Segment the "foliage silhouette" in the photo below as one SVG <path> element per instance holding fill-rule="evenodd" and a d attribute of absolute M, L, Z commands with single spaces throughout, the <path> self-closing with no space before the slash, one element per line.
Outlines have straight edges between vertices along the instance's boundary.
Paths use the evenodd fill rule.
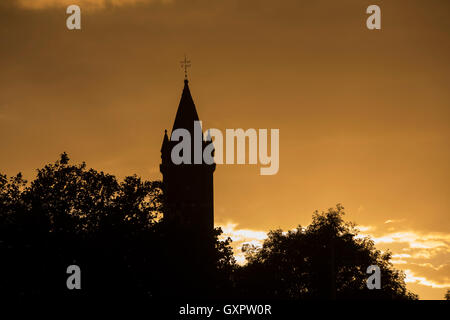
<path fill-rule="evenodd" d="M 389 261 L 391 257 L 391 252 L 382 253 L 374 247 L 373 241 L 368 238 L 357 237 L 358 231 L 354 224 L 343 222 L 344 208 L 338 204 L 336 208 L 332 208 L 325 212 L 320 213 L 316 211 L 311 224 L 304 228 L 298 226 L 296 230 L 285 233 L 280 230 L 271 231 L 261 248 L 246 245 L 243 249 L 249 263 L 236 272 L 241 296 L 277 299 L 414 299 L 418 297 L 406 290 L 403 273 L 394 269 Z M 365 284 L 369 276 L 366 271 L 369 265 L 377 265 L 381 270 L 382 285 L 380 290 L 369 290 Z"/>
<path fill-rule="evenodd" d="M 72 165 L 67 154 L 63 153 L 58 161 L 38 170 L 36 177 L 29 185 L 20 174 L 10 178 L 0 174 L 0 253 L 2 260 L 0 267 L 0 295 L 30 297 L 51 297 L 72 296 L 95 297 L 141 297 L 146 299 L 173 298 L 263 298 L 286 299 L 413 299 L 417 297 L 405 289 L 404 274 L 392 268 L 390 252 L 382 254 L 370 239 L 358 237 L 355 225 L 343 222 L 343 207 L 339 205 L 325 213 L 315 213 L 309 226 L 284 233 L 280 230 L 271 231 L 262 248 L 244 246 L 248 262 L 244 267 L 236 265 L 229 239 L 218 241 L 222 231 L 218 227 L 205 237 L 164 220 L 164 195 L 162 182 L 144 181 L 135 175 L 119 181 L 112 175 L 86 168 L 86 164 Z M 68 290 L 66 286 L 66 268 L 73 263 L 81 267 L 82 290 Z M 366 268 L 374 264 L 380 266 L 382 278 L 382 290 L 368 290 L 366 286 Z"/>
<path fill-rule="evenodd" d="M 197 245 L 192 237 L 186 242 L 190 235 L 171 229 L 169 225 L 163 223 L 163 195 L 161 182 L 143 181 L 136 176 L 129 176 L 119 183 L 114 176 L 86 168 L 86 164 L 70 165 L 68 156 L 64 152 L 59 160 L 38 170 L 36 179 L 28 186 L 20 174 L 12 179 L 0 174 L 0 252 L 5 262 L 0 265 L 1 270 L 0 285 L 1 293 L 6 295 L 29 296 L 59 296 L 63 295 L 108 296 L 140 296 L 144 297 L 177 296 L 179 292 L 195 292 L 205 294 L 214 294 L 209 290 L 218 289 L 202 287 L 203 291 L 197 290 L 198 284 L 192 281 L 167 286 L 176 279 L 198 279 L 205 271 L 198 268 L 203 265 L 199 263 L 198 250 L 191 250 Z M 231 269 L 234 262 L 229 241 L 221 242 L 217 239 L 222 230 L 216 229 L 208 240 L 214 244 L 209 252 L 201 251 L 205 256 L 210 257 L 210 267 L 207 274 L 210 278 L 221 272 L 216 281 L 207 283 L 226 283 L 221 278 L 225 269 Z M 66 268 L 72 264 L 79 265 L 82 271 L 82 290 L 69 291 L 66 287 Z"/>

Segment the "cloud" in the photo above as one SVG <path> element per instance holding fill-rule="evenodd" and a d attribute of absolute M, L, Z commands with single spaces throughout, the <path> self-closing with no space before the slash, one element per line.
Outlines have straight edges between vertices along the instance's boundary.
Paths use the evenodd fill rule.
<path fill-rule="evenodd" d="M 372 226 L 368 226 L 358 225 L 357 228 L 358 229 L 362 232 L 365 232 L 376 229 Z"/>
<path fill-rule="evenodd" d="M 66 7 L 75 4 L 79 6 L 83 9 L 85 8 L 90 9 L 100 9 L 104 8 L 108 6 L 119 6 L 134 5 L 144 3 L 170 3 L 174 0 L 15 0 L 16 3 L 21 7 L 29 9 L 43 9 L 57 7 Z"/>
<path fill-rule="evenodd" d="M 225 239 L 229 237 L 233 240 L 232 245 L 233 250 L 235 258 L 238 264 L 242 265 L 246 263 L 245 255 L 242 251 L 243 244 L 251 244 L 257 246 L 261 246 L 263 242 L 267 237 L 267 233 L 264 231 L 255 230 L 247 229 L 237 229 L 238 223 L 228 222 L 224 225 L 221 225 L 223 232 L 220 239 Z"/>
<path fill-rule="evenodd" d="M 410 249 L 411 248 L 432 249 L 441 247 L 444 248 L 449 248 L 450 240 L 450 234 L 440 233 L 424 233 L 413 231 L 400 231 L 383 234 L 379 236 L 373 236 L 369 234 L 361 234 L 361 236 L 370 236 L 373 241 L 377 244 L 384 243 L 407 243 Z"/>
<path fill-rule="evenodd" d="M 417 284 L 436 289 L 450 288 L 450 234 L 435 232 L 423 232 L 411 230 L 404 230 L 398 229 L 391 232 L 391 224 L 400 221 L 388 220 L 383 225 L 389 224 L 388 232 L 382 230 L 381 227 L 375 232 L 364 232 L 357 237 L 369 236 L 375 243 L 377 248 L 381 250 L 389 250 L 393 253 L 391 261 L 395 267 L 405 272 L 406 276 L 405 283 Z M 376 230 L 373 227 L 371 231 Z"/>
<path fill-rule="evenodd" d="M 388 224 L 393 223 L 397 223 L 405 221 L 405 219 L 402 219 L 394 220 L 389 219 L 387 220 L 383 223 Z"/>
<path fill-rule="evenodd" d="M 406 276 L 405 281 L 407 283 L 415 283 L 434 288 L 450 288 L 450 282 L 444 283 L 438 283 L 428 279 L 425 277 L 416 275 L 414 272 L 409 269 L 405 269 L 407 270 L 404 270 Z"/>

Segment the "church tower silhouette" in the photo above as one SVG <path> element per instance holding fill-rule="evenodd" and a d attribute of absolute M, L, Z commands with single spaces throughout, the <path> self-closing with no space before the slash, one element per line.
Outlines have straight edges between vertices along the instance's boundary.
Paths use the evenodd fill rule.
<path fill-rule="evenodd" d="M 203 234 L 208 234 L 213 230 L 214 226 L 213 174 L 215 170 L 215 163 L 210 164 L 204 163 L 203 156 L 200 164 L 194 164 L 194 121 L 200 121 L 197 112 L 189 87 L 189 82 L 186 78 L 184 81 L 184 87 L 179 104 L 171 134 L 177 129 L 185 129 L 190 132 L 191 140 L 191 159 L 190 163 L 174 164 L 171 157 L 173 147 L 182 141 L 171 141 L 166 130 L 164 136 L 161 151 L 161 158 L 160 171 L 163 176 L 163 185 L 166 198 L 166 221 L 180 228 L 196 232 L 199 236 Z M 202 133 L 201 142 L 202 155 L 204 150 L 211 142 L 204 139 Z"/>

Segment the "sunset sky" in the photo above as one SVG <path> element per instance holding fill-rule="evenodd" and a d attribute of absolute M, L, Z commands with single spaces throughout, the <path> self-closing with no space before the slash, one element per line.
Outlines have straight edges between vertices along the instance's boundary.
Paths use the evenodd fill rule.
<path fill-rule="evenodd" d="M 409 288 L 423 299 L 442 299 L 450 284 L 450 89 L 450 2 L 446 0 L 408 0 L 386 1 L 344 0 L 339 1 L 259 0 L 0 0 L 0 172 L 11 175 L 21 172 L 30 180 L 34 178 L 36 169 L 55 160 L 65 150 L 74 162 L 86 161 L 88 166 L 122 177 L 136 173 L 146 179 L 159 179 L 160 148 L 165 129 L 171 129 L 183 86 L 184 74 L 179 62 L 187 54 L 192 63 L 189 74 L 191 92 L 204 128 L 280 129 L 280 171 L 274 176 L 260 176 L 259 165 L 218 165 L 215 174 L 215 223 L 236 240 L 236 247 L 247 241 L 261 242 L 268 230 L 278 228 L 285 230 L 310 223 L 313 210 L 326 210 L 340 202 L 346 209 L 346 218 L 359 224 L 363 234 L 372 236 L 380 249 L 393 251 L 395 266 L 405 271 Z M 69 31 L 66 27 L 66 6 L 77 3 L 82 9 L 82 30 Z M 381 7 L 382 30 L 366 29 L 366 8 L 373 3 Z"/>

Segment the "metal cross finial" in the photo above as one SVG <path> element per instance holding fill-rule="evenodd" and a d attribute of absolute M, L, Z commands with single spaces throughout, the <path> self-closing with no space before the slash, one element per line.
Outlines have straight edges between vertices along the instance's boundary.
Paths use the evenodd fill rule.
<path fill-rule="evenodd" d="M 184 61 L 183 61 L 180 62 L 183 69 L 184 67 L 185 75 L 185 80 L 187 80 L 187 68 L 190 67 L 191 67 L 191 61 L 186 59 L 188 58 L 186 56 L 185 54 Z"/>

